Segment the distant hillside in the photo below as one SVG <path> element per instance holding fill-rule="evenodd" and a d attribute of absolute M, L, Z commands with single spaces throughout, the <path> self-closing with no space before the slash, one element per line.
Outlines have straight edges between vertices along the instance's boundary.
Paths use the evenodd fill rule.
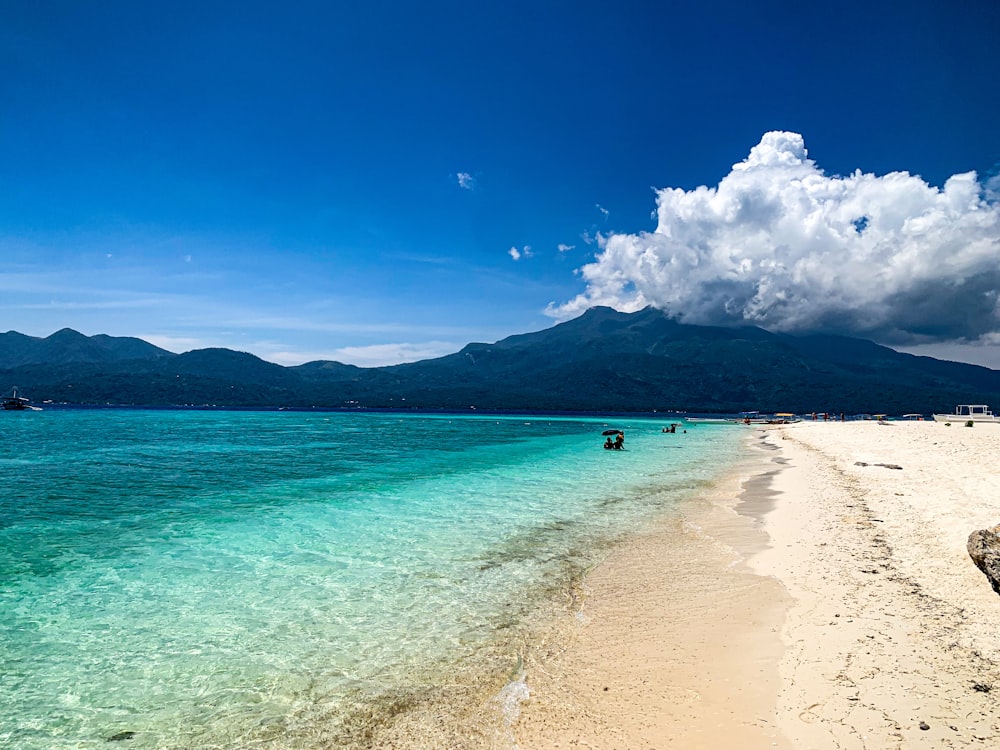
<path fill-rule="evenodd" d="M 34 337 L 11 331 L 0 335 L 0 370 L 16 368 L 25 365 L 42 364 L 55 365 L 75 363 L 113 362 L 176 356 L 172 353 L 137 338 L 100 335 L 89 337 L 71 329 L 65 328 L 45 338 Z"/>
<path fill-rule="evenodd" d="M 951 409 L 956 403 L 989 403 L 1000 407 L 1000 372 L 986 368 L 908 355 L 863 340 L 827 335 L 794 336 L 774 334 L 752 326 L 730 328 L 679 324 L 653 308 L 630 314 L 595 307 L 576 319 L 536 332 L 512 336 L 494 343 L 472 343 L 453 355 L 420 362 L 377 368 L 362 368 L 335 362 L 311 362 L 297 367 L 280 367 L 249 354 L 223 349 L 207 349 L 174 355 L 135 339 L 88 338 L 67 330 L 42 340 L 54 347 L 52 359 L 8 365 L 0 345 L 0 382 L 17 385 L 32 399 L 102 404 L 258 406 L 486 410 L 690 411 L 733 412 L 738 410 L 924 413 Z M 19 343 L 21 334 L 8 333 L 0 339 Z"/>

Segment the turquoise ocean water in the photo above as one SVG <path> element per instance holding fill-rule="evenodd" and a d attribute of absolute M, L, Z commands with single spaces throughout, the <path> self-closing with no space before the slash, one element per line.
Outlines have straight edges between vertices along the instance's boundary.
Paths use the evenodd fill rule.
<path fill-rule="evenodd" d="M 567 591 L 573 579 L 599 559 L 610 542 L 674 508 L 738 460 L 742 430 L 702 425 L 671 435 L 660 430 L 670 420 L 269 412 L 50 410 L 0 414 L 4 450 L 0 463 L 0 746 L 28 750 L 75 748 L 302 748 L 365 743 L 365 731 L 351 730 L 352 715 L 387 721 L 408 705 L 407 692 L 442 690 L 486 648 L 511 648 L 505 673 L 482 675 L 488 689 L 517 678 L 517 653 L 503 638 L 540 603 Z M 601 432 L 608 425 L 626 430 L 626 451 L 603 451 Z"/>

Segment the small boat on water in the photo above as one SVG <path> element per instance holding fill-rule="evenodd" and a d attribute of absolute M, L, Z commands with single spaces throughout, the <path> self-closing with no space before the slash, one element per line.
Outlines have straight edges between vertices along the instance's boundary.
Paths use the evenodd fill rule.
<path fill-rule="evenodd" d="M 802 421 L 792 413 L 779 413 L 772 416 L 764 414 L 758 411 L 745 411 L 734 417 L 695 417 L 685 416 L 685 422 L 696 424 L 737 424 L 742 425 L 785 424 Z"/>
<path fill-rule="evenodd" d="M 773 416 L 767 419 L 767 424 L 790 424 L 802 421 L 799 417 L 792 413 L 775 413 Z"/>
<path fill-rule="evenodd" d="M 933 419 L 938 422 L 966 422 L 971 421 L 975 423 L 1000 423 L 1000 417 L 995 416 L 988 405 L 958 405 L 953 414 L 933 414 Z"/>
<path fill-rule="evenodd" d="M 747 425 L 754 424 L 762 424 L 766 423 L 766 417 L 762 416 L 760 412 L 756 410 L 750 411 L 742 411 L 736 418 L 732 420 L 734 423 Z"/>
<path fill-rule="evenodd" d="M 15 386 L 10 395 L 0 397 L 0 410 L 21 411 L 28 410 L 35 411 L 39 411 L 42 409 L 30 405 L 30 399 L 18 395 L 17 387 Z"/>

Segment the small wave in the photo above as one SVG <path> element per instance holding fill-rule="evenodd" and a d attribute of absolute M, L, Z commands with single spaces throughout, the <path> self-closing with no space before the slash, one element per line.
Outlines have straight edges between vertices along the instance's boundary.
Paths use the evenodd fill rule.
<path fill-rule="evenodd" d="M 681 524 L 682 530 L 686 533 L 692 534 L 699 537 L 706 538 L 707 536 L 701 526 L 686 519 L 684 519 Z"/>
<path fill-rule="evenodd" d="M 499 691 L 494 700 L 501 722 L 498 731 L 498 745 L 517 750 L 517 746 L 513 733 L 513 728 L 521 713 L 521 704 L 530 697 L 530 691 L 526 682 L 526 675 L 522 672 L 518 678 L 508 683 Z"/>

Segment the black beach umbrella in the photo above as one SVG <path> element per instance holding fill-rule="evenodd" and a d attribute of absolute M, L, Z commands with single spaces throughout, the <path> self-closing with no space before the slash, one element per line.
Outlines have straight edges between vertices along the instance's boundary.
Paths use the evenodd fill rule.
<path fill-rule="evenodd" d="M 608 436 L 612 435 L 623 434 L 621 430 L 615 429 L 610 429 L 602 432 L 602 436 Z"/>

